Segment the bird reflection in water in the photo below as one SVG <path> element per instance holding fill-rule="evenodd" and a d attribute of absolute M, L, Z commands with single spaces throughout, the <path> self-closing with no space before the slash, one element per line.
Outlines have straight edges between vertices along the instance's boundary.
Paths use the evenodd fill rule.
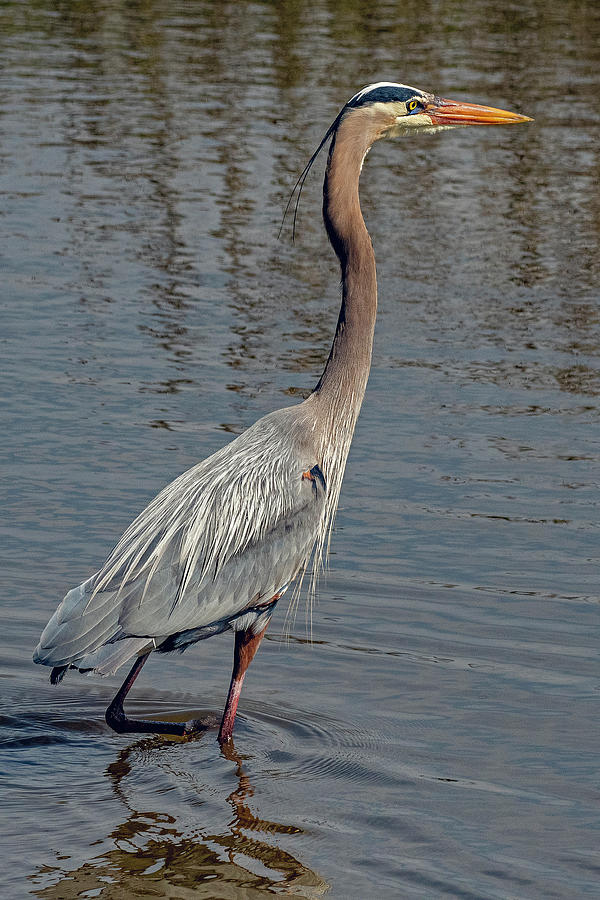
<path fill-rule="evenodd" d="M 249 900 L 272 896 L 273 892 L 308 898 L 322 896 L 330 886 L 290 853 L 275 844 L 260 839 L 256 834 L 299 835 L 304 832 L 297 826 L 263 819 L 252 811 L 249 801 L 255 792 L 244 768 L 244 757 L 238 754 L 232 741 L 222 748 L 223 756 L 234 764 L 236 784 L 226 799 L 233 813 L 226 832 L 214 834 L 186 823 L 186 835 L 180 829 L 178 819 L 169 813 L 135 809 L 125 781 L 142 761 L 146 770 L 150 761 L 174 775 L 203 802 L 206 791 L 194 772 L 174 771 L 172 753 L 161 753 L 167 743 L 196 741 L 201 738 L 174 738 L 148 737 L 123 748 L 106 770 L 116 798 L 128 809 L 130 815 L 107 836 L 115 847 L 62 876 L 57 883 L 34 891 L 34 895 L 45 900 L 74 900 L 83 896 L 92 896 L 107 900 L 133 896 L 172 897 L 174 889 L 181 900 L 204 897 L 233 899 L 242 895 Z M 191 813 L 199 808 L 195 805 L 190 805 Z"/>

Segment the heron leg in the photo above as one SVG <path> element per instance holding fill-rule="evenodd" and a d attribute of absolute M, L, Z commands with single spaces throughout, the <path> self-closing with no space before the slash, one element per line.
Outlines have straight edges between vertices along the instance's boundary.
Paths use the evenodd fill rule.
<path fill-rule="evenodd" d="M 254 633 L 252 628 L 245 630 L 239 630 L 235 632 L 234 662 L 232 676 L 228 695 L 218 737 L 219 744 L 223 744 L 231 740 L 237 708 L 246 671 L 255 654 L 266 631 L 268 623 L 259 631 Z"/>
<path fill-rule="evenodd" d="M 108 708 L 105 715 L 106 722 L 116 733 L 154 733 L 178 735 L 185 735 L 187 731 L 185 723 L 178 723 L 129 719 L 124 712 L 123 703 L 148 657 L 149 653 L 138 656 L 126 679 Z"/>

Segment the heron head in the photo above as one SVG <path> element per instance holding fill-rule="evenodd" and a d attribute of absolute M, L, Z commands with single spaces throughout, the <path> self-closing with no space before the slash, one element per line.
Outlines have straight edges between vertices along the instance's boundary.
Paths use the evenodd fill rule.
<path fill-rule="evenodd" d="M 366 87 L 353 96 L 344 107 L 342 117 L 353 115 L 354 110 L 372 118 L 373 140 L 414 132 L 432 131 L 469 125 L 507 124 L 531 121 L 529 117 L 491 107 L 448 100 L 406 85 L 389 82 L 380 82 Z"/>
<path fill-rule="evenodd" d="M 330 126 L 296 182 L 286 206 L 280 231 L 295 193 L 293 236 L 301 192 L 308 173 L 322 148 L 332 139 L 331 149 L 342 131 L 346 140 L 359 149 L 363 159 L 373 143 L 382 138 L 417 132 L 431 132 L 468 125 L 508 124 L 532 121 L 529 117 L 496 108 L 438 98 L 433 94 L 406 85 L 389 82 L 378 82 L 364 88 L 353 96 L 345 105 Z"/>

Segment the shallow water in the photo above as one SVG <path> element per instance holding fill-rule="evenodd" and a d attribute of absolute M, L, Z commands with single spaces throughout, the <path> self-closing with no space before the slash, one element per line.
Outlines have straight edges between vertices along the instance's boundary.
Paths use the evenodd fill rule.
<path fill-rule="evenodd" d="M 1 102 L 3 429 L 4 439 L 0 758 L 5 783 L 0 824 L 2 897 L 298 897 L 596 898 L 600 876 L 598 585 L 600 199 L 598 194 L 600 7 L 593 3 L 532 2 L 504 7 L 484 1 L 464 4 L 322 3 L 4 3 L 0 16 L 4 90 Z M 164 483 L 267 412 L 306 395 L 322 370 L 337 317 L 337 270 L 319 221 L 321 162 L 303 192 L 296 242 L 276 239 L 283 208 L 297 173 L 344 101 L 366 82 L 393 79 L 536 116 L 534 126 L 460 131 L 376 146 L 364 168 L 361 194 L 378 261 L 380 307 L 372 374 L 348 465 L 328 575 L 310 624 L 302 611 L 285 637 L 285 608 L 279 609 L 244 686 L 233 749 L 220 753 L 213 730 L 191 741 L 118 737 L 106 728 L 102 714 L 120 679 L 68 678 L 58 690 L 30 660 L 41 629 L 64 592 L 94 571 L 130 520 Z M 182 718 L 220 714 L 229 681 L 231 638 L 225 634 L 173 657 L 151 659 L 131 694 L 130 713 Z"/>

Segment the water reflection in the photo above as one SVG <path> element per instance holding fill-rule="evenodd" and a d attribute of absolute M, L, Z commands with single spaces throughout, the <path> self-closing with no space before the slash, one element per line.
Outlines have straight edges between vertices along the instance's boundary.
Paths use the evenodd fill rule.
<path fill-rule="evenodd" d="M 263 819 L 252 810 L 251 801 L 254 791 L 244 768 L 244 760 L 231 742 L 222 753 L 235 767 L 233 778 L 238 781 L 226 800 L 233 814 L 226 832 L 210 834 L 195 820 L 183 834 L 180 818 L 168 813 L 136 808 L 135 789 L 127 782 L 138 768 L 156 766 L 188 788 L 188 802 L 198 814 L 205 801 L 205 788 L 197 772 L 181 768 L 182 757 L 174 770 L 170 750 L 160 738 L 148 738 L 136 742 L 121 751 L 105 772 L 115 796 L 128 811 L 127 818 L 107 835 L 114 847 L 70 871 L 64 871 L 55 884 L 32 891 L 36 896 L 45 900 L 69 900 L 84 897 L 126 897 L 147 896 L 171 898 L 175 889 L 180 898 L 208 897 L 235 900 L 242 895 L 250 900 L 274 893 L 307 898 L 321 896 L 329 887 L 318 875 L 281 847 L 256 836 L 262 833 L 273 835 L 300 835 L 303 831 L 296 826 Z M 53 869 L 45 865 L 33 878 L 47 877 Z M 181 743 L 172 739 L 167 745 Z"/>

